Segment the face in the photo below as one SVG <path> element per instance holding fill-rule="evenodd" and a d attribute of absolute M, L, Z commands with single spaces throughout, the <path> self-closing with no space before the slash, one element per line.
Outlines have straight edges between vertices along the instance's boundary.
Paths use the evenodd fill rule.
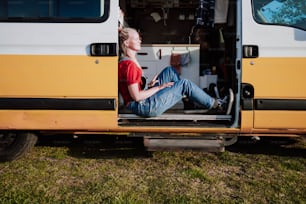
<path fill-rule="evenodd" d="M 141 50 L 141 40 L 139 35 L 138 32 L 134 31 L 130 31 L 129 36 L 130 37 L 126 40 L 126 44 L 127 48 L 132 50 L 137 51 Z"/>

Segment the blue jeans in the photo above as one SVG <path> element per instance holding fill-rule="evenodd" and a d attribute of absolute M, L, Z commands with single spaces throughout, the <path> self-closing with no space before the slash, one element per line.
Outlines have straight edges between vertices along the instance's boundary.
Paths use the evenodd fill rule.
<path fill-rule="evenodd" d="M 144 100 L 138 102 L 134 101 L 130 103 L 127 107 L 131 111 L 136 114 L 145 117 L 152 117 L 160 115 L 173 106 L 178 102 L 185 96 L 186 96 L 191 100 L 203 106 L 205 108 L 210 109 L 214 106 L 215 99 L 210 96 L 195 84 L 187 79 L 181 79 L 176 71 L 173 67 L 169 66 L 162 71 L 157 78 L 159 80 L 159 84 L 156 84 L 156 86 L 169 82 L 174 82 L 173 86 L 165 88 L 148 98 Z"/>

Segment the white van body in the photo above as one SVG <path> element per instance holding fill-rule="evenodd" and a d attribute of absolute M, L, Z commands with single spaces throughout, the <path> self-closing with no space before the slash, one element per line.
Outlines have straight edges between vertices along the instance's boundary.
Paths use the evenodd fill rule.
<path fill-rule="evenodd" d="M 143 137 L 148 150 L 187 148 L 211 150 L 223 150 L 225 145 L 235 142 L 238 136 L 299 136 L 306 133 L 306 79 L 306 18 L 304 1 L 256 0 L 206 0 L 196 1 L 122 0 L 118 1 L 108 0 L 51 0 L 21 1 L 5 0 L 0 3 L 0 125 L 0 160 L 11 160 L 19 157 L 36 143 L 36 135 L 55 134 L 79 134 L 123 135 L 129 137 Z M 229 113 L 213 113 L 202 109 L 186 98 L 160 116 L 151 118 L 143 118 L 128 111 L 121 105 L 118 90 L 118 62 L 119 58 L 118 31 L 118 22 L 120 9 L 125 13 L 125 24 L 138 30 L 142 37 L 142 50 L 136 54 L 143 70 L 143 76 L 149 81 L 166 66 L 171 66 L 174 55 L 191 57 L 188 63 L 181 66 L 181 77 L 189 79 L 214 97 L 226 97 L 233 93 L 231 108 Z"/>

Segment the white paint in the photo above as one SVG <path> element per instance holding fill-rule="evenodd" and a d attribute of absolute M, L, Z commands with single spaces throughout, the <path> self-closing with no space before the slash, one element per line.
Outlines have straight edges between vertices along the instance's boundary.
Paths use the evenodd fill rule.
<path fill-rule="evenodd" d="M 303 30 L 285 26 L 271 25 L 264 25 L 256 23 L 253 17 L 251 1 L 242 1 L 242 45 L 259 45 L 259 56 L 262 57 L 306 57 L 306 31 Z"/>
<path fill-rule="evenodd" d="M 110 15 L 106 21 L 101 23 L 0 23 L 0 54 L 17 54 L 21 55 L 25 54 L 36 55 L 89 55 L 89 45 L 92 43 L 115 43 L 118 39 L 118 1 L 113 1 L 111 0 Z"/>

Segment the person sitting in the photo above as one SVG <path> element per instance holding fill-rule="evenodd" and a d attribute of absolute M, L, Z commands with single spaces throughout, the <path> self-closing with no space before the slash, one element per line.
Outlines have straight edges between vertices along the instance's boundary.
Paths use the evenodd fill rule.
<path fill-rule="evenodd" d="M 171 66 L 165 68 L 158 76 L 154 77 L 149 84 L 148 89 L 142 90 L 142 69 L 136 57 L 137 51 L 141 50 L 141 42 L 142 42 L 138 33 L 134 28 L 123 28 L 119 34 L 120 43 L 122 51 L 122 56 L 119 62 L 118 71 L 119 87 L 119 91 L 124 101 L 125 106 L 133 113 L 143 117 L 152 117 L 159 116 L 178 102 L 185 96 L 207 109 L 224 109 L 227 104 L 226 100 L 216 99 L 210 96 L 189 79 L 180 79 L 180 77 L 176 70 Z M 226 110 L 224 111 L 228 112 L 230 111 Z"/>

